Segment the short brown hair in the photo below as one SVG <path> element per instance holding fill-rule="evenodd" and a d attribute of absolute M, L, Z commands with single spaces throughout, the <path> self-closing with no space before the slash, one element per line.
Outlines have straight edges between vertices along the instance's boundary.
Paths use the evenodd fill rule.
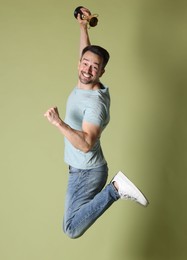
<path fill-rule="evenodd" d="M 107 64 L 109 60 L 110 56 L 107 50 L 100 46 L 94 45 L 89 45 L 87 46 L 82 50 L 81 59 L 83 55 L 88 51 L 89 51 L 99 56 L 103 59 L 103 67 L 104 69 Z"/>

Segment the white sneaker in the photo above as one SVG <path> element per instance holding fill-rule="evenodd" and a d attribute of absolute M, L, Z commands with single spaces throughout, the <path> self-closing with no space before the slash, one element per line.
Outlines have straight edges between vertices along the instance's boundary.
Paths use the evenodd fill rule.
<path fill-rule="evenodd" d="M 113 177 L 112 183 L 115 182 L 116 182 L 119 188 L 118 187 L 118 192 L 119 194 L 121 199 L 131 200 L 135 201 L 140 204 L 144 206 L 146 206 L 150 203 L 148 201 L 142 193 L 121 171 L 120 170 L 114 178 Z"/>

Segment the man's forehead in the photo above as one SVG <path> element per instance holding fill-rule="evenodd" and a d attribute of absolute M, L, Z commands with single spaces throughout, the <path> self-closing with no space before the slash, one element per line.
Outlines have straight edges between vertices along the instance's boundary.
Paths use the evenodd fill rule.
<path fill-rule="evenodd" d="M 89 61 L 95 62 L 94 63 L 99 65 L 100 64 L 102 63 L 102 57 L 101 57 L 98 55 L 92 52 L 88 51 L 87 52 L 86 51 L 82 57 L 82 60 Z"/>
<path fill-rule="evenodd" d="M 98 65 L 102 62 L 99 62 L 95 60 L 90 59 L 85 57 L 86 58 L 83 57 L 82 61 L 92 62 L 97 65 Z"/>

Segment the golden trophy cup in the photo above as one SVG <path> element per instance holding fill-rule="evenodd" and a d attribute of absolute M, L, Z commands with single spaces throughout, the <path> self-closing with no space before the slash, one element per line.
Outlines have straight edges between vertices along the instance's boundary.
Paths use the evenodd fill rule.
<path fill-rule="evenodd" d="M 90 13 L 90 15 L 84 15 L 82 11 L 80 10 L 85 7 L 82 6 L 77 7 L 74 11 L 74 17 L 77 19 L 78 14 L 80 14 L 80 18 L 83 20 L 87 20 L 88 24 L 90 27 L 94 27 L 96 26 L 98 22 L 98 17 L 97 19 L 98 15 L 96 14 L 92 14 Z M 89 10 L 87 11 L 91 12 Z"/>

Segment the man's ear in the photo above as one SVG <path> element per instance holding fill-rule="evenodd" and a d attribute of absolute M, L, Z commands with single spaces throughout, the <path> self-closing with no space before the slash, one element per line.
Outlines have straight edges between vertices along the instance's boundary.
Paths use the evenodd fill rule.
<path fill-rule="evenodd" d="M 104 68 L 101 72 L 100 77 L 102 77 L 102 76 L 105 72 L 105 70 Z"/>

